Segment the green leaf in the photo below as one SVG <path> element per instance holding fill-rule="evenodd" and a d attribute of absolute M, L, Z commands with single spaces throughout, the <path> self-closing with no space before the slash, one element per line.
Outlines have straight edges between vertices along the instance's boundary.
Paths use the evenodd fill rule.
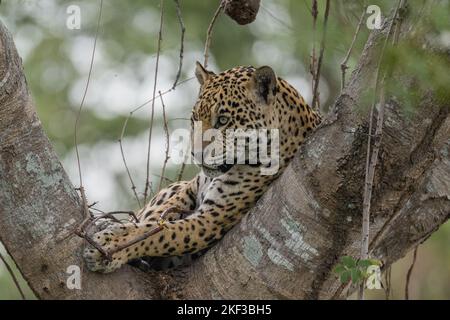
<path fill-rule="evenodd" d="M 362 260 L 358 261 L 358 267 L 360 267 L 364 269 L 367 269 L 371 264 L 372 266 L 372 264 L 370 260 Z"/>
<path fill-rule="evenodd" d="M 349 256 L 343 256 L 341 259 L 342 263 L 348 268 L 354 268 L 356 266 L 356 262 L 354 258 Z"/>
<path fill-rule="evenodd" d="M 340 274 L 346 270 L 346 269 L 342 264 L 338 264 L 333 268 L 333 272 L 337 274 Z"/>
<path fill-rule="evenodd" d="M 349 281 L 351 277 L 351 273 L 350 270 L 345 270 L 347 271 L 342 272 L 340 276 L 340 279 L 341 283 L 348 283 L 348 281 Z"/>
<path fill-rule="evenodd" d="M 381 266 L 382 264 L 382 262 L 380 260 L 376 259 L 370 259 L 368 260 L 370 263 L 370 265 L 374 265 Z"/>
<path fill-rule="evenodd" d="M 351 270 L 351 277 L 352 281 L 354 284 L 358 284 L 362 279 L 362 274 L 361 270 L 357 269 L 358 268 L 354 268 L 352 269 Z"/>

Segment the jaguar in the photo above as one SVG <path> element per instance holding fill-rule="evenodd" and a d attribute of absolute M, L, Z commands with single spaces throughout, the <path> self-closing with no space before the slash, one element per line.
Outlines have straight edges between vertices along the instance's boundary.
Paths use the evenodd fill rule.
<path fill-rule="evenodd" d="M 202 134 L 210 130 L 215 130 L 227 137 L 226 133 L 230 130 L 267 130 L 277 130 L 276 138 L 267 138 L 264 142 L 269 152 L 277 152 L 276 172 L 267 173 L 270 163 L 252 158 L 236 163 L 209 161 L 207 155 L 198 161 L 201 170 L 192 180 L 176 182 L 161 190 L 136 214 L 138 221 L 132 221 L 120 224 L 114 223 L 93 235 L 93 239 L 106 251 L 116 252 L 108 259 L 98 250 L 90 245 L 86 247 L 83 254 L 89 270 L 105 273 L 112 272 L 128 262 L 144 257 L 170 257 L 194 254 L 210 247 L 224 236 L 250 210 L 292 159 L 307 136 L 311 132 L 322 122 L 319 112 L 310 107 L 292 85 L 276 75 L 271 67 L 238 66 L 217 74 L 208 70 L 197 62 L 195 73 L 200 85 L 198 97 L 192 111 L 191 122 L 193 132 L 195 124 L 200 124 Z M 200 151 L 213 148 L 216 152 L 211 157 L 224 159 L 225 152 L 216 151 L 232 143 L 228 138 L 202 142 Z M 135 239 L 142 239 L 120 250 L 121 245 Z M 277 139 L 277 148 L 272 147 Z M 152 233 L 158 227 L 158 232 Z"/>

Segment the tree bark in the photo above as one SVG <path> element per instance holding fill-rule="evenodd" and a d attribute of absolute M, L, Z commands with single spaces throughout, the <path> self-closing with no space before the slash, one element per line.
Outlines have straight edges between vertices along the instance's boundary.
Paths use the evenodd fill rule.
<path fill-rule="evenodd" d="M 69 290 L 65 284 L 69 276 L 66 272 L 69 266 L 74 265 L 82 267 L 82 241 L 75 237 L 62 240 L 82 219 L 82 209 L 79 197 L 66 174 L 42 128 L 29 93 L 20 58 L 17 53 L 11 35 L 0 21 L 0 184 L 0 240 L 16 263 L 25 279 L 38 297 L 44 299 L 96 298 L 125 299 L 152 297 L 157 297 L 159 289 L 151 278 L 130 268 L 115 274 L 109 279 L 101 275 L 85 271 L 82 275 L 82 290 Z"/>
<path fill-rule="evenodd" d="M 177 271 L 144 273 L 128 266 L 112 274 L 103 275 L 82 270 L 82 290 L 67 289 L 67 268 L 72 265 L 82 266 L 82 241 L 76 237 L 64 238 L 83 218 L 79 196 L 70 182 L 41 126 L 28 91 L 21 63 L 9 32 L 0 24 L 0 239 L 37 296 L 42 299 L 156 299 L 160 298 L 243 299 L 327 299 L 342 296 L 339 281 L 330 271 L 342 255 L 358 256 L 361 234 L 362 193 L 364 181 L 366 145 L 368 130 L 368 116 L 360 111 L 364 92 L 374 87 L 373 82 L 379 50 L 386 36 L 386 27 L 371 34 L 360 60 L 345 90 L 339 97 L 323 124 L 305 143 L 291 164 L 250 213 L 211 250 L 189 267 Z M 383 136 L 373 193 L 370 235 L 372 256 L 382 260 L 385 266 L 389 266 L 427 238 L 450 217 L 450 122 L 448 102 L 437 101 L 431 91 L 423 95 L 414 115 L 407 117 L 401 112 L 404 101 L 392 98 L 387 99 Z"/>

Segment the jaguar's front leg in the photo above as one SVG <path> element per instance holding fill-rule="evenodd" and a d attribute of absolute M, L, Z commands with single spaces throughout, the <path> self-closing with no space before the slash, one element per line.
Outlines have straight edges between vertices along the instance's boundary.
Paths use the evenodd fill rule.
<path fill-rule="evenodd" d="M 160 191 L 144 209 L 137 213 L 139 223 L 128 223 L 122 224 L 114 223 L 103 230 L 96 233 L 91 239 L 102 249 L 103 253 L 99 251 L 91 246 L 85 249 L 84 254 L 85 260 L 89 269 L 93 271 L 110 272 L 118 268 L 125 263 L 135 258 L 143 256 L 142 254 L 138 254 L 148 247 L 138 248 L 126 245 L 138 239 L 147 238 L 153 231 L 160 229 L 160 225 L 162 221 L 171 222 L 182 218 L 191 213 L 196 206 L 196 196 L 198 181 L 198 176 L 190 181 L 177 182 Z M 154 245 L 151 240 L 148 245 Z M 110 253 L 108 257 L 103 254 Z"/>
<path fill-rule="evenodd" d="M 114 271 L 124 264 L 131 260 L 145 256 L 150 256 L 143 253 L 147 252 L 153 252 L 152 256 L 158 256 L 159 251 L 156 239 L 160 242 L 159 234 L 166 229 L 168 224 L 174 221 L 184 221 L 182 220 L 177 220 L 185 214 L 181 209 L 172 205 L 168 202 L 155 210 L 152 215 L 145 220 L 137 223 L 132 222 L 122 223 L 110 223 L 108 227 L 96 233 L 92 236 L 92 240 L 101 248 L 102 252 L 91 246 L 87 247 L 84 252 L 84 257 L 89 270 L 106 273 Z M 150 238 L 154 240 L 145 241 Z"/>
<path fill-rule="evenodd" d="M 138 224 L 128 223 L 124 225 L 118 225 L 99 232 L 94 235 L 94 240 L 98 242 L 106 252 L 116 251 L 120 246 L 136 239 L 142 240 L 111 255 L 111 260 L 106 259 L 99 251 L 92 247 L 85 248 L 84 256 L 89 270 L 107 273 L 113 271 L 130 261 L 145 256 L 161 257 L 182 255 L 188 253 L 194 253 L 206 248 L 223 236 L 227 230 L 239 221 L 241 208 L 234 206 L 229 207 L 224 203 L 222 204 L 207 200 L 196 212 L 184 219 L 171 221 L 139 223 Z M 153 235 L 145 236 L 161 225 L 161 230 Z"/>
<path fill-rule="evenodd" d="M 112 223 L 107 228 L 96 233 L 92 236 L 92 240 L 96 242 L 98 246 L 100 246 L 103 252 L 101 252 L 92 246 L 87 246 L 84 251 L 83 255 L 87 266 L 89 270 L 107 273 L 111 272 L 117 269 L 125 263 L 129 250 L 121 250 L 116 253 L 111 253 L 116 251 L 119 246 L 123 246 L 127 241 L 129 239 L 138 235 L 141 228 L 138 223 L 126 223 L 122 224 L 118 223 Z M 105 252 L 108 256 L 104 256 Z"/>

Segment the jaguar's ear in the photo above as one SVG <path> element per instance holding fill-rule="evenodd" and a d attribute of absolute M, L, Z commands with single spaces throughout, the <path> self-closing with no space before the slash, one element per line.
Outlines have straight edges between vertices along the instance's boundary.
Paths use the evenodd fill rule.
<path fill-rule="evenodd" d="M 211 76 L 215 75 L 215 73 L 211 71 L 206 70 L 201 64 L 201 63 L 197 61 L 196 64 L 195 75 L 201 85 L 208 80 Z"/>
<path fill-rule="evenodd" d="M 277 79 L 275 73 L 271 67 L 267 66 L 263 66 L 255 70 L 253 74 L 250 82 L 250 86 L 256 98 L 259 102 L 267 105 L 271 105 L 274 101 L 276 93 Z"/>

